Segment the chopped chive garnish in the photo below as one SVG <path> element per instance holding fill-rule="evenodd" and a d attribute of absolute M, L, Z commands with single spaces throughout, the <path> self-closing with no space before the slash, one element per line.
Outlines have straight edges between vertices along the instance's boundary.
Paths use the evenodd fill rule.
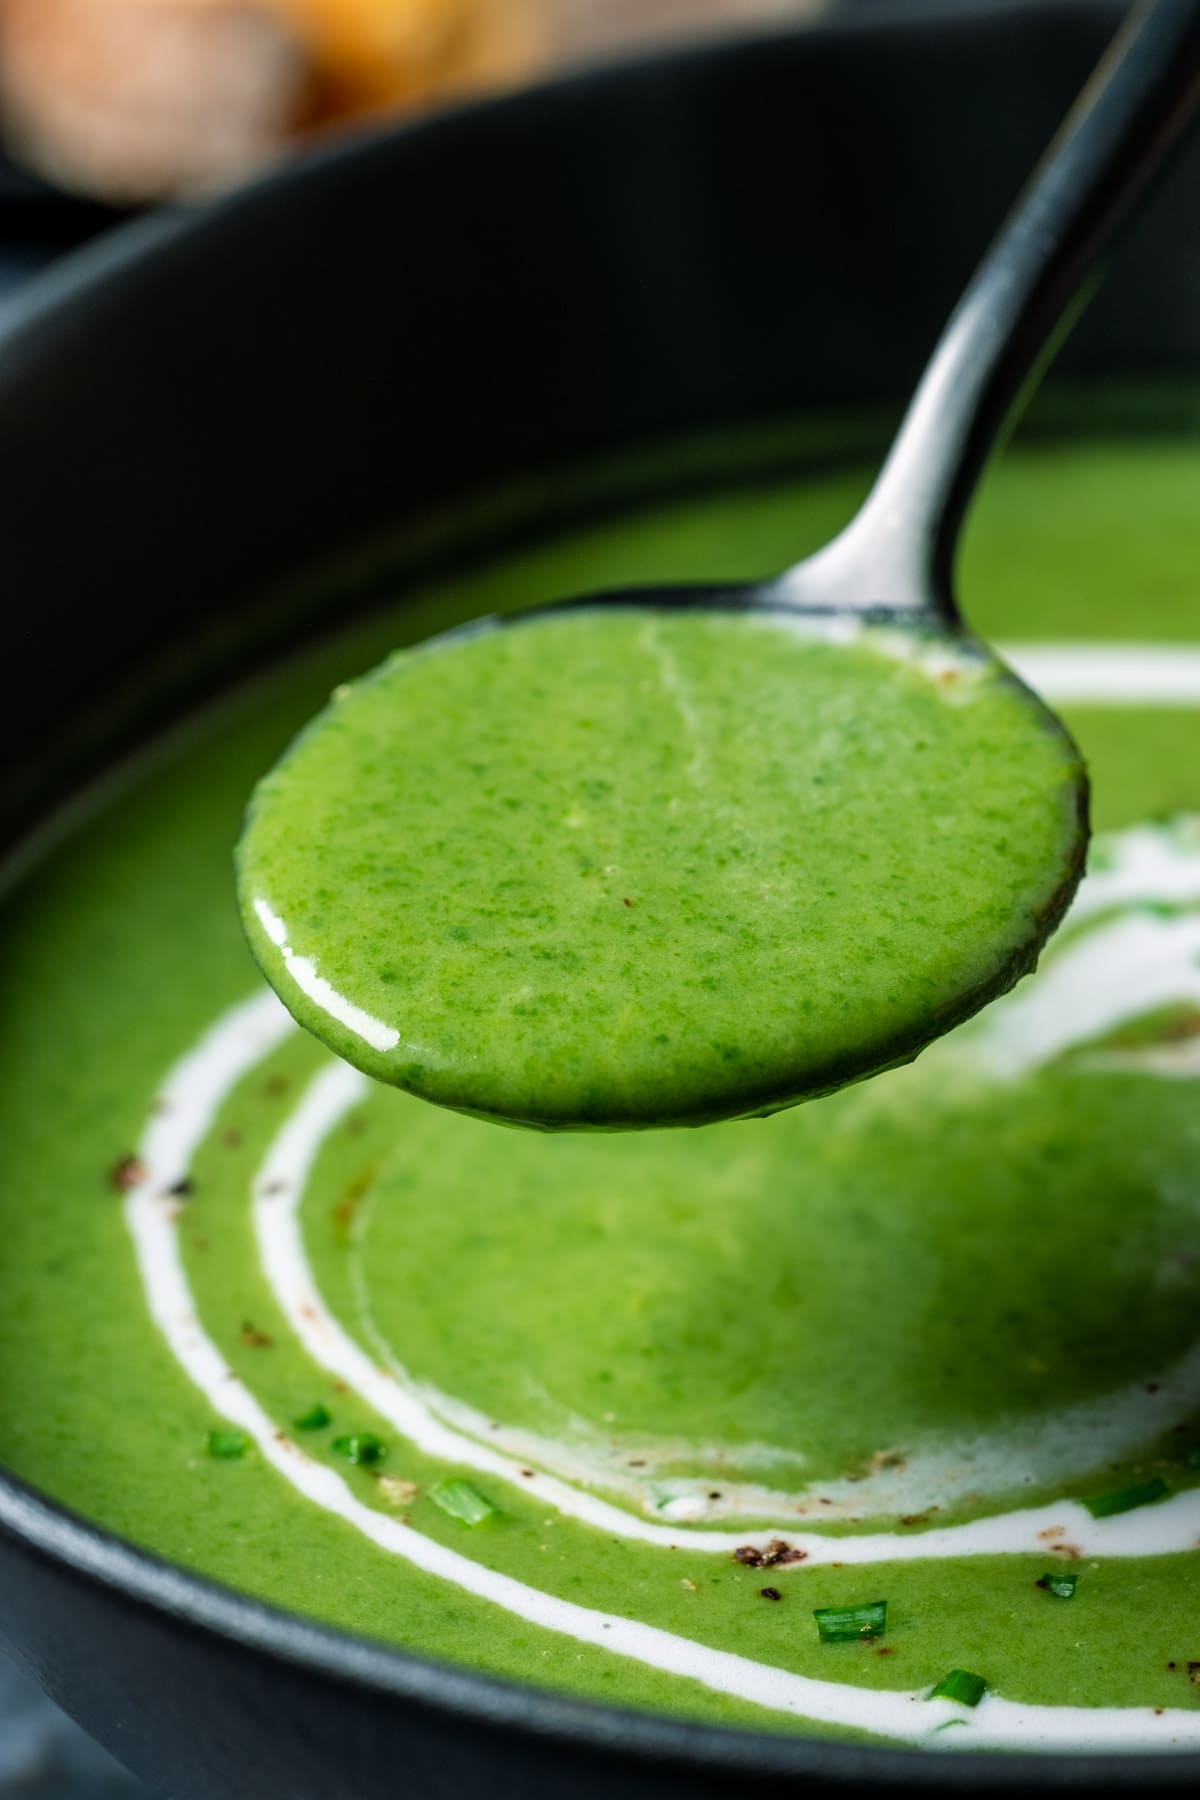
<path fill-rule="evenodd" d="M 1155 1502 L 1166 1496 L 1169 1490 L 1166 1481 L 1158 1476 L 1147 1481 L 1125 1489 L 1083 1499 L 1082 1504 L 1094 1519 L 1109 1517 Z"/>
<path fill-rule="evenodd" d="M 387 1458 L 387 1446 L 374 1433 L 364 1432 L 334 1439 L 332 1447 L 334 1452 L 356 1465 L 375 1466 Z"/>
<path fill-rule="evenodd" d="M 447 1515 L 473 1527 L 498 1513 L 499 1509 L 470 1483 L 461 1479 L 451 1479 L 429 1489 L 429 1498 Z"/>
<path fill-rule="evenodd" d="M 317 1403 L 304 1413 L 293 1420 L 293 1428 L 299 1431 L 311 1431 L 326 1428 L 331 1422 L 331 1416 L 327 1408 L 323 1404 Z"/>
<path fill-rule="evenodd" d="M 930 1692 L 928 1699 L 944 1699 L 972 1708 L 978 1705 L 987 1689 L 988 1683 L 976 1674 L 960 1669 L 953 1669 Z"/>
<path fill-rule="evenodd" d="M 248 1445 L 247 1435 L 239 1430 L 215 1429 L 208 1433 L 207 1443 L 208 1455 L 219 1460 L 235 1460 L 243 1457 Z"/>
<path fill-rule="evenodd" d="M 1074 1597 L 1078 1578 L 1076 1574 L 1065 1572 L 1046 1572 L 1034 1584 L 1040 1588 L 1061 1599 L 1070 1599 Z"/>
<path fill-rule="evenodd" d="M 882 1636 L 886 1627 L 887 1600 L 850 1607 L 814 1609 L 813 1615 L 817 1624 L 820 1642 L 827 1643 L 855 1641 Z"/>

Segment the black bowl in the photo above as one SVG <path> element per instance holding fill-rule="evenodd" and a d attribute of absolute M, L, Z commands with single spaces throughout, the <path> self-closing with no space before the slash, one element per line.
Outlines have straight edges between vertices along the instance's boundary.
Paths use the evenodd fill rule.
<path fill-rule="evenodd" d="M 569 502 L 541 473 L 682 437 L 815 411 L 896 407 L 951 301 L 1112 28 L 1116 9 L 1032 4 L 864 16 L 600 72 L 321 155 L 211 209 L 133 225 L 42 279 L 0 321 L 0 525 L 6 694 L 0 717 L 0 840 L 7 846 L 76 785 L 207 692 L 346 610 L 346 585 L 310 583 L 304 603 L 285 612 L 262 597 L 469 494 L 528 476 L 525 514 L 502 529 L 534 532 Z M 581 1796 L 906 1790 L 1122 1792 L 1195 1787 L 1200 1759 L 997 1757 L 835 1745 L 631 1715 L 438 1666 L 274 1611 L 154 1560 L 0 1474 L 0 1637 L 52 1695 L 128 1764 L 182 1800 L 373 1800 L 377 1796 Z M 1179 165 L 1066 354 L 1076 377 L 1200 372 L 1200 158 Z"/>

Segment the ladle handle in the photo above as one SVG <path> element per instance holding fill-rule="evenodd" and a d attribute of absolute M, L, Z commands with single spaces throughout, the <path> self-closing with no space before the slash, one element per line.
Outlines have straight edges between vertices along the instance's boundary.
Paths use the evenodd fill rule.
<path fill-rule="evenodd" d="M 840 547 L 851 562 L 860 546 L 866 565 L 857 571 L 866 598 L 882 604 L 926 610 L 932 601 L 943 615 L 954 616 L 953 560 L 961 523 L 985 461 L 1020 390 L 1060 341 L 1059 327 L 1074 322 L 1073 305 L 1104 248 L 1163 163 L 1200 101 L 1200 0 L 1159 0 L 1135 8 L 1050 146 L 1020 201 L 960 300 L 927 366 L 875 487 Z"/>

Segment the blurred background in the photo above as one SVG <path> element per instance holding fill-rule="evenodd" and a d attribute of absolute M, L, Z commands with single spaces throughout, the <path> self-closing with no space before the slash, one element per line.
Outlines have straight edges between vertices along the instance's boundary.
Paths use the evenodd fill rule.
<path fill-rule="evenodd" d="M 243 178 L 302 143 L 366 118 L 405 116 L 461 96 L 510 88 L 556 69 L 687 34 L 794 19 L 816 11 L 821 0 L 0 0 L 0 132 L 12 161 L 76 193 L 122 206 L 205 194 Z"/>

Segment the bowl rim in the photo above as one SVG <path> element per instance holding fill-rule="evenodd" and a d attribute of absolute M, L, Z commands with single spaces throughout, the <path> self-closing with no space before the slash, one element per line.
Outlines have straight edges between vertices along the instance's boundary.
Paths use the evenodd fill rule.
<path fill-rule="evenodd" d="M 23 1552 L 176 1625 L 334 1684 L 407 1702 L 434 1715 L 589 1750 L 611 1761 L 732 1776 L 818 1779 L 833 1786 L 866 1784 L 936 1793 L 974 1788 L 984 1792 L 1138 1793 L 1146 1789 L 1193 1789 L 1200 1778 L 1200 1753 L 1060 1754 L 958 1750 L 844 1740 L 722 1725 L 579 1698 L 429 1658 L 289 1612 L 158 1556 L 60 1504 L 0 1465 L 0 1530 Z M 965 20 L 960 0 L 911 0 L 902 10 L 885 3 L 815 20 L 777 24 L 611 59 L 554 76 L 518 92 L 462 102 L 408 123 L 359 127 L 296 156 L 217 200 L 135 218 L 70 254 L 0 304 L 0 383 L 32 351 L 41 356 L 95 302 L 119 306 L 124 289 L 137 283 L 144 265 L 253 217 L 283 191 L 291 192 L 418 144 L 433 145 L 472 126 L 501 130 L 512 113 L 532 123 L 576 98 L 650 70 L 673 72 L 755 54 L 777 42 L 919 30 L 938 20 Z M 970 19 L 1018 18 L 1043 23 L 1089 11 L 1070 0 L 980 0 Z"/>

